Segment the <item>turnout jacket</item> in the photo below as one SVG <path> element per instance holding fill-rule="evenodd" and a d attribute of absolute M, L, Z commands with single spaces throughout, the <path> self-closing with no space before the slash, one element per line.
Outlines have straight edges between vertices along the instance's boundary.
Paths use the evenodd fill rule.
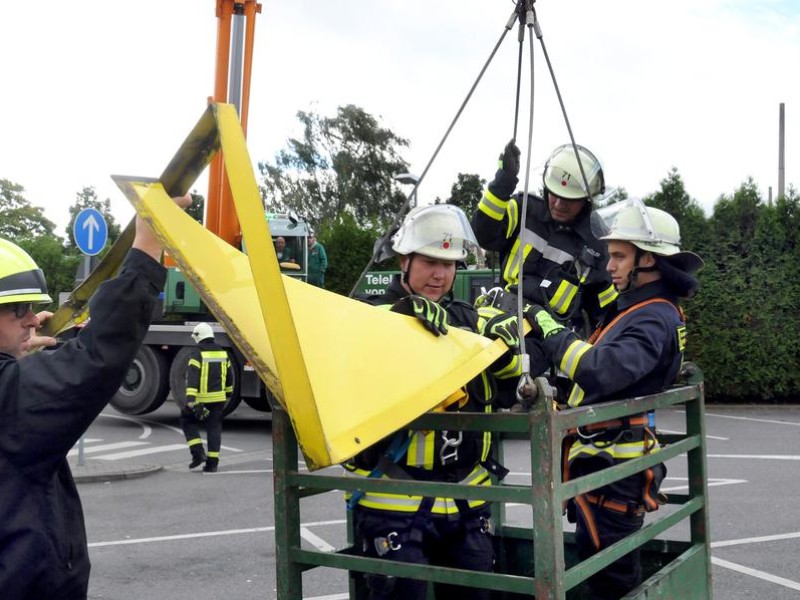
<path fill-rule="evenodd" d="M 401 430 L 360 453 L 344 465 L 346 476 L 367 477 L 378 464 L 397 435 L 411 437 L 407 450 L 382 477 L 387 478 L 468 483 L 474 485 L 491 485 L 489 470 L 498 465 L 491 458 L 491 432 L 427 431 Z M 462 388 L 465 394 L 451 396 L 452 403 L 443 410 L 450 411 L 491 412 L 497 389 L 494 374 L 485 371 Z M 359 499 L 359 506 L 366 509 L 413 513 L 419 508 L 423 496 L 409 496 L 405 494 L 390 494 L 367 492 Z M 438 303 L 447 310 L 449 326 L 481 333 L 483 323 L 473 305 L 447 297 Z M 395 274 L 385 294 L 363 299 L 368 303 L 389 308 L 397 301 L 409 295 L 400 283 L 400 276 Z M 453 498 L 435 498 L 431 514 L 457 516 L 460 511 Z M 505 358 L 501 357 L 489 370 L 508 371 L 506 364 L 497 364 Z M 485 504 L 484 500 L 468 500 L 468 508 L 476 508 Z"/>
<path fill-rule="evenodd" d="M 53 351 L 38 352 L 18 359 L 0 353 L 0 597 L 4 600 L 37 600 L 47 598 L 69 600 L 86 598 L 90 567 L 82 508 L 66 457 L 69 451 L 116 392 L 146 333 L 158 294 L 163 288 L 166 277 L 164 268 L 145 253 L 131 249 L 118 276 L 100 286 L 90 302 L 91 319 L 76 337 Z"/>
<path fill-rule="evenodd" d="M 226 401 L 226 394 L 233 393 L 233 379 L 231 369 L 231 362 L 226 350 L 208 338 L 200 341 L 189 356 L 187 371 L 187 381 L 186 394 L 187 402 L 213 403 Z"/>
<path fill-rule="evenodd" d="M 601 325 L 589 341 L 582 341 L 572 332 L 565 329 L 543 341 L 545 350 L 555 364 L 574 382 L 568 401 L 568 406 L 573 407 L 658 393 L 665 390 L 675 382 L 682 364 L 686 333 L 684 320 L 675 296 L 661 279 L 619 296 L 615 307 L 607 313 Z M 654 422 L 631 427 L 616 425 L 598 433 L 586 436 L 580 431 L 569 449 L 567 459 L 571 476 L 598 470 L 603 464 L 613 464 L 658 451 L 660 447 L 656 438 Z M 602 493 L 644 504 L 645 510 L 655 510 L 658 487 L 666 472 L 663 464 L 600 489 Z M 645 415 L 638 415 L 640 422 L 647 420 Z M 626 436 L 621 435 L 624 429 L 630 431 Z"/>
<path fill-rule="evenodd" d="M 552 220 L 546 199 L 529 194 L 525 230 L 521 231 L 521 215 L 522 193 L 508 198 L 500 198 L 487 188 L 472 219 L 472 228 L 481 247 L 487 250 L 499 252 L 504 288 L 515 292 L 518 285 L 520 268 L 518 257 L 519 245 L 523 246 L 524 297 L 534 303 L 549 307 L 552 313 L 577 325 L 583 325 L 581 311 L 586 311 L 593 329 L 598 323 L 604 311 L 616 297 L 617 293 L 605 268 L 608 258 L 605 243 L 597 239 L 592 232 L 590 224 L 591 211 L 588 205 L 573 223 L 565 224 Z"/>

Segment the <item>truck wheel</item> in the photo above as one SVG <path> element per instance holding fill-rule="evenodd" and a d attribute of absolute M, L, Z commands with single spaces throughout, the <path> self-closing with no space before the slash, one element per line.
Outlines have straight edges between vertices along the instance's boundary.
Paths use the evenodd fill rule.
<path fill-rule="evenodd" d="M 186 404 L 186 384 L 188 360 L 193 350 L 191 347 L 183 347 L 178 351 L 173 360 L 169 372 L 169 386 L 171 390 L 173 398 L 180 407 Z M 233 384 L 233 392 L 226 402 L 223 413 L 226 416 L 235 410 L 241 402 L 239 372 L 239 366 L 235 357 L 229 352 L 232 364 Z"/>
<path fill-rule="evenodd" d="M 163 353 L 148 346 L 142 346 L 137 353 L 125 376 L 122 384 L 110 402 L 115 409 L 125 414 L 138 415 L 149 413 L 160 407 L 166 399 L 169 389 L 168 375 L 169 371 L 168 360 Z"/>
<path fill-rule="evenodd" d="M 271 412 L 272 408 L 271 403 L 274 399 L 270 391 L 264 387 L 261 396 L 257 398 L 253 397 L 243 399 L 246 404 L 255 410 L 263 412 Z"/>

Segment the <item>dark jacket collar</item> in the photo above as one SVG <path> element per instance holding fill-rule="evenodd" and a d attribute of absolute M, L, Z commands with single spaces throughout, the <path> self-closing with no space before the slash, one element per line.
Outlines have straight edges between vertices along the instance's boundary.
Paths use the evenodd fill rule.
<path fill-rule="evenodd" d="M 621 311 L 641 302 L 657 297 L 666 299 L 677 306 L 677 297 L 670 289 L 663 280 L 657 280 L 619 295 L 617 299 L 617 308 Z"/>

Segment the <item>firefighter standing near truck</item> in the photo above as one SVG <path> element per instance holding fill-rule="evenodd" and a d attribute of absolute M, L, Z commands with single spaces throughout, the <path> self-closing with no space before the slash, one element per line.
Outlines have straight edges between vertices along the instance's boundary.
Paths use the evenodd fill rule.
<path fill-rule="evenodd" d="M 193 330 L 192 337 L 197 345 L 188 358 L 187 373 L 186 402 L 181 409 L 180 422 L 192 456 L 189 468 L 193 469 L 204 463 L 203 472 L 217 472 L 221 443 L 223 411 L 227 397 L 233 390 L 233 379 L 230 359 L 226 350 L 215 343 L 213 330 L 209 324 L 204 322 L 196 325 Z M 208 443 L 208 452 L 205 451 L 200 434 L 200 425 L 206 428 Z"/>
<path fill-rule="evenodd" d="M 477 246 L 467 218 L 460 209 L 452 205 L 431 205 L 412 209 L 392 239 L 392 249 L 400 258 L 401 273 L 395 276 L 384 294 L 365 299 L 376 306 L 414 316 L 434 335 L 446 335 L 449 327 L 458 327 L 482 333 L 493 339 L 502 338 L 509 348 L 488 370 L 454 393 L 437 407 L 438 411 L 470 411 L 491 412 L 498 381 L 516 383 L 521 372 L 516 318 L 497 311 L 481 314 L 470 304 L 453 298 L 452 291 L 457 262 L 465 260 L 470 246 Z M 485 501 L 368 492 L 346 495 L 349 509 L 353 509 L 357 544 L 366 556 L 417 564 L 434 564 L 480 571 L 492 571 L 494 557 L 489 527 L 489 509 Z M 345 465 L 345 474 L 351 476 L 491 485 L 490 474 L 503 475 L 504 469 L 492 458 L 490 432 L 412 431 L 402 429 L 359 454 Z M 366 575 L 371 600 L 425 600 L 427 587 L 426 582 L 380 575 Z M 437 598 L 489 599 L 489 591 L 437 585 Z"/>
<path fill-rule="evenodd" d="M 567 405 L 573 407 L 660 393 L 675 382 L 681 368 L 686 338 L 685 320 L 678 299 L 692 297 L 699 284 L 693 274 L 704 264 L 698 255 L 680 250 L 680 233 L 677 221 L 665 211 L 645 206 L 638 201 L 626 201 L 626 205 L 617 213 L 610 230 L 600 238 L 608 242 L 609 260 L 607 269 L 620 296 L 592 337 L 585 341 L 559 323 L 541 306 L 528 309 L 546 355 L 574 382 Z M 582 560 L 642 528 L 645 513 L 659 509 L 659 486 L 666 474 L 665 465 L 658 465 L 575 498 L 569 513 L 577 519 L 576 542 Z M 572 479 L 660 450 L 653 414 L 642 414 L 577 429 L 564 447 L 568 478 Z M 593 600 L 618 599 L 641 583 L 641 565 L 638 548 L 588 579 Z"/>

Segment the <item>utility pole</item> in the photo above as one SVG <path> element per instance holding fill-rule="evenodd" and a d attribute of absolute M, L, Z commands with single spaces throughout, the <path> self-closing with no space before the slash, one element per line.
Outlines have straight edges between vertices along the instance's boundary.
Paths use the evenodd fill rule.
<path fill-rule="evenodd" d="M 784 184 L 785 180 L 785 166 L 784 162 L 785 156 L 785 107 L 784 103 L 780 103 L 779 108 L 779 146 L 778 169 L 778 193 L 777 197 L 780 198 L 784 196 L 785 190 Z"/>

